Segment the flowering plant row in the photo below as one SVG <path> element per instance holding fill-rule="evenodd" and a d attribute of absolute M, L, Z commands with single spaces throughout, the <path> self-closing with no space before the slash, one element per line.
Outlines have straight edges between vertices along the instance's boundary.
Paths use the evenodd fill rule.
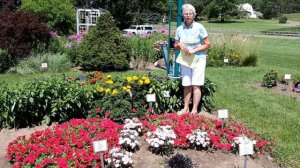
<path fill-rule="evenodd" d="M 250 141 L 255 141 L 255 151 L 262 153 L 266 150 L 268 146 L 274 144 L 260 137 L 252 131 L 248 130 L 245 126 L 237 124 L 230 120 L 225 124 L 225 128 L 221 130 L 221 125 L 220 121 L 205 118 L 202 116 L 186 114 L 181 116 L 174 114 L 166 114 L 162 115 L 144 116 L 141 120 L 135 119 L 126 119 L 123 125 L 117 124 L 108 119 L 77 119 L 63 124 L 59 124 L 43 131 L 36 131 L 27 139 L 23 136 L 19 137 L 8 145 L 7 158 L 10 162 L 14 163 L 14 167 L 99 167 L 100 163 L 99 154 L 94 154 L 92 144 L 94 140 L 105 139 L 108 141 L 108 147 L 109 151 L 104 153 L 107 166 L 112 167 L 130 167 L 133 162 L 131 158 L 133 152 L 139 149 L 139 143 L 137 137 L 147 132 L 146 140 L 150 144 L 149 148 L 153 153 L 165 155 L 173 151 L 173 147 L 204 149 L 221 149 L 225 151 L 237 152 L 237 144 L 242 143 L 243 139 L 242 136 L 248 137 Z"/>
<path fill-rule="evenodd" d="M 166 126 L 170 127 L 175 131 L 176 137 L 174 140 L 174 147 L 188 148 L 205 149 L 220 149 L 224 151 L 229 151 L 234 153 L 238 153 L 238 144 L 242 142 L 243 137 L 248 137 L 255 145 L 254 149 L 256 152 L 263 153 L 267 150 L 268 146 L 273 145 L 275 142 L 268 141 L 262 138 L 256 134 L 252 131 L 248 129 L 243 125 L 237 124 L 232 120 L 228 120 L 225 124 L 224 130 L 222 128 L 222 124 L 221 120 L 209 119 L 202 116 L 186 114 L 179 116 L 175 114 L 165 114 L 161 115 L 145 116 L 141 121 L 145 127 L 145 131 L 149 131 L 154 133 L 162 126 Z M 160 143 L 155 143 L 155 148 L 160 148 Z M 149 144 L 153 147 L 152 143 Z M 162 136 L 161 134 L 156 136 Z"/>

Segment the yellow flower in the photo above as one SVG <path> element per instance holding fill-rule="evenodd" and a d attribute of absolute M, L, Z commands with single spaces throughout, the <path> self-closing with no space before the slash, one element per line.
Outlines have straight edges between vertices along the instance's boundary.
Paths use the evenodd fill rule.
<path fill-rule="evenodd" d="M 130 92 L 131 90 L 130 89 L 126 89 L 126 92 Z"/>
<path fill-rule="evenodd" d="M 129 85 L 126 86 L 127 89 L 131 89 L 131 86 Z"/>
<path fill-rule="evenodd" d="M 143 80 L 140 80 L 138 81 L 139 85 L 143 85 Z"/>
<path fill-rule="evenodd" d="M 110 93 L 111 91 L 111 89 L 109 88 L 106 89 L 106 94 Z"/>
<path fill-rule="evenodd" d="M 143 76 L 142 79 L 145 80 L 148 78 L 145 76 Z"/>
<path fill-rule="evenodd" d="M 103 87 L 99 87 L 98 90 L 99 92 L 103 92 L 104 90 L 104 88 Z"/>
<path fill-rule="evenodd" d="M 150 83 L 150 79 L 145 79 L 145 82 L 144 80 L 145 84 L 149 84 Z"/>
<path fill-rule="evenodd" d="M 137 81 L 138 79 L 138 77 L 136 76 L 134 76 L 132 77 L 134 81 Z"/>
<path fill-rule="evenodd" d="M 106 76 L 106 78 L 111 79 L 112 78 L 112 74 L 111 76 L 110 74 Z"/>
<path fill-rule="evenodd" d="M 111 80 L 106 81 L 107 84 L 111 84 L 115 83 Z"/>
<path fill-rule="evenodd" d="M 117 94 L 118 92 L 117 88 L 116 90 L 115 88 L 112 92 L 113 95 Z"/>
<path fill-rule="evenodd" d="M 131 82 L 132 81 L 132 77 L 128 77 L 126 78 L 128 82 Z"/>
<path fill-rule="evenodd" d="M 122 88 L 125 92 L 127 88 L 127 87 L 123 86 Z"/>

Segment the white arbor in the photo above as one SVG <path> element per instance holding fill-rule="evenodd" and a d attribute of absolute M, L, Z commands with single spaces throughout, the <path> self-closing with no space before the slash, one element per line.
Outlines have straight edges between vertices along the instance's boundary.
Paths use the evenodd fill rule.
<path fill-rule="evenodd" d="M 97 22 L 98 17 L 106 11 L 103 9 L 77 9 L 76 15 L 77 25 L 77 34 L 82 33 L 84 33 L 88 31 L 91 26 L 95 26 Z"/>

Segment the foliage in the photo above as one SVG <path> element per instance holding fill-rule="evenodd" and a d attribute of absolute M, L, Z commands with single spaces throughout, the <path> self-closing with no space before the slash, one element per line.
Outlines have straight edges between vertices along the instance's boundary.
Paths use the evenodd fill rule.
<path fill-rule="evenodd" d="M 123 120 L 126 118 L 128 118 L 144 116 L 147 109 L 145 105 L 146 103 L 145 95 L 146 95 L 149 87 L 150 79 L 145 76 L 140 77 L 136 76 L 128 76 L 123 79 L 117 78 L 119 77 L 114 77 L 110 75 L 104 76 L 99 72 L 94 72 L 89 75 L 87 80 L 96 85 L 97 91 L 95 95 L 96 98 L 95 103 L 95 108 L 99 108 L 100 110 L 98 115 L 102 116 L 106 115 L 105 112 L 106 112 L 110 115 L 106 116 L 115 120 Z"/>
<path fill-rule="evenodd" d="M 65 71 L 70 69 L 71 65 L 71 63 L 67 55 L 65 54 L 56 53 L 56 54 L 47 53 L 43 54 L 41 53 L 35 56 L 33 55 L 28 58 L 19 61 L 17 65 L 9 69 L 9 72 L 22 74 L 23 75 L 30 74 L 38 72 L 46 71 L 51 72 L 65 72 Z M 47 68 L 42 68 L 42 63 L 47 63 Z"/>
<path fill-rule="evenodd" d="M 13 59 L 17 57 L 24 57 L 28 56 L 30 52 L 34 49 L 36 49 L 39 44 L 43 44 L 45 48 L 49 42 L 50 38 L 49 32 L 49 28 L 44 24 L 40 22 L 40 18 L 30 12 L 22 11 L 18 11 L 14 12 L 10 12 L 0 13 L 0 30 L 1 28 L 0 36 L 0 48 L 7 50 L 8 53 Z"/>
<path fill-rule="evenodd" d="M 194 165 L 191 158 L 187 156 L 185 156 L 179 153 L 177 153 L 171 157 L 167 160 L 166 161 L 167 167 L 170 168 L 193 168 L 193 164 Z"/>
<path fill-rule="evenodd" d="M 22 0 L 21 10 L 22 9 L 27 10 L 37 14 L 43 14 L 47 15 L 47 19 L 48 26 L 52 28 L 53 30 L 58 32 L 59 34 L 66 35 L 74 31 L 75 17 L 76 10 L 75 9 L 72 3 L 72 0 L 67 0 L 63 1 L 57 0 L 42 0 L 44 1 L 36 0 Z"/>
<path fill-rule="evenodd" d="M 257 62 L 257 55 L 259 54 L 260 50 L 260 45 L 262 44 L 261 40 L 259 43 L 255 41 L 251 38 L 239 35 L 238 36 L 234 36 L 226 35 L 222 34 L 221 36 L 212 36 L 211 39 L 212 43 L 212 47 L 208 50 L 207 55 L 207 66 L 222 66 L 226 65 L 237 66 L 255 66 Z M 224 59 L 228 59 L 227 63 L 224 62 Z"/>
<path fill-rule="evenodd" d="M 270 88 L 276 86 L 277 86 L 278 76 L 278 72 L 274 70 L 272 70 L 270 71 L 264 75 L 262 83 L 262 86 Z"/>
<path fill-rule="evenodd" d="M 216 18 L 220 17 L 221 21 L 221 23 L 223 23 L 225 22 L 225 18 L 228 18 L 232 16 L 236 16 L 238 14 L 238 10 L 236 4 L 237 6 L 236 0 L 212 0 L 206 8 L 205 11 L 206 15 L 207 13 L 207 19 Z"/>
<path fill-rule="evenodd" d="M 60 77 L 51 77 L 49 78 L 32 80 L 32 81 L 21 84 L 15 89 L 3 87 L 1 85 L 1 93 L 3 93 L 0 98 L 2 102 L 0 107 L 1 111 L 1 127 L 19 127 L 30 126 L 44 123 L 49 124 L 53 122 L 64 122 L 74 118 L 84 118 L 88 116 L 88 112 L 91 108 L 93 104 L 93 90 L 87 87 L 83 87 L 78 83 L 64 79 Z"/>
<path fill-rule="evenodd" d="M 152 62 L 156 61 L 159 57 L 160 56 L 157 52 L 153 47 L 154 43 L 159 40 L 166 40 L 167 38 L 167 36 L 161 31 L 163 33 L 156 33 L 148 35 L 144 35 L 136 36 L 129 37 L 128 42 L 129 40 L 129 44 L 131 47 L 131 56 L 133 56 L 137 63 L 141 61 L 148 62 Z"/>
<path fill-rule="evenodd" d="M 5 50 L 0 49 L 0 73 L 4 72 L 10 68 L 13 64 L 14 62 Z"/>
<path fill-rule="evenodd" d="M 126 38 L 126 37 L 121 36 L 121 33 L 115 25 L 112 17 L 109 13 L 105 13 L 100 16 L 95 27 L 93 27 L 89 33 L 85 37 L 83 41 L 79 46 L 77 55 L 76 62 L 85 69 L 88 70 L 114 71 L 115 70 L 120 71 L 129 69 L 129 61 L 130 47 Z"/>
<path fill-rule="evenodd" d="M 241 62 L 241 65 L 244 66 L 256 66 L 257 60 L 257 54 L 255 53 L 250 53 L 250 55 L 249 56 L 244 58 Z"/>
<path fill-rule="evenodd" d="M 284 24 L 287 22 L 288 18 L 285 16 L 280 16 L 279 19 L 279 23 Z"/>

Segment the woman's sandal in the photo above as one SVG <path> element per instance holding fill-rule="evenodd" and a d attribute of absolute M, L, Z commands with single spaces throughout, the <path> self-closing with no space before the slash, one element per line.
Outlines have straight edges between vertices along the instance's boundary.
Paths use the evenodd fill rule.
<path fill-rule="evenodd" d="M 177 114 L 177 115 L 181 115 L 189 113 L 190 112 L 187 112 L 182 109 L 183 110 L 178 111 Z"/>

